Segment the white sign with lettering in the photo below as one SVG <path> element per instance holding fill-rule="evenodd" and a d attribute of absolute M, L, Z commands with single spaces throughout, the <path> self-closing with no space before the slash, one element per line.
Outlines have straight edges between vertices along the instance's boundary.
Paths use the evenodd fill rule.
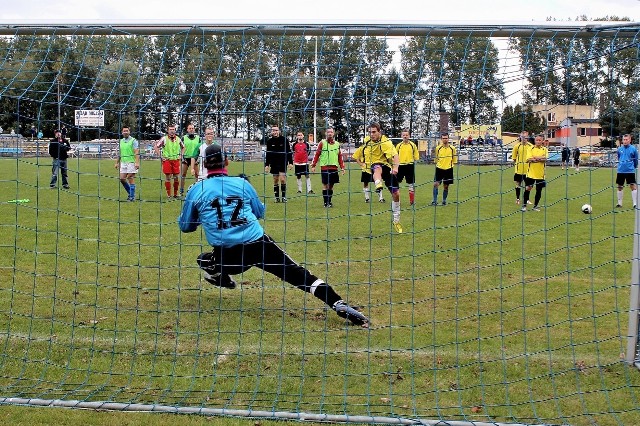
<path fill-rule="evenodd" d="M 104 110 L 75 110 L 75 126 L 94 127 L 104 127 Z"/>

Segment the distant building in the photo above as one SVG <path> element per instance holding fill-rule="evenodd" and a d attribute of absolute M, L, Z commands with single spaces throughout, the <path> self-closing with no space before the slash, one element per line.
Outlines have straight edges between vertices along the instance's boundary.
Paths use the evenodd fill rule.
<path fill-rule="evenodd" d="M 576 119 L 569 117 L 561 121 L 559 128 L 556 130 L 555 135 L 559 142 L 571 147 L 580 147 L 594 145 L 599 145 L 602 135 L 602 129 L 597 119 Z"/>
<path fill-rule="evenodd" d="M 532 105 L 533 113 L 539 113 L 546 121 L 546 126 L 545 133 L 551 145 L 558 145 L 564 143 L 571 147 L 595 145 L 599 145 L 602 135 L 602 129 L 596 116 L 596 112 L 594 107 L 589 105 Z"/>

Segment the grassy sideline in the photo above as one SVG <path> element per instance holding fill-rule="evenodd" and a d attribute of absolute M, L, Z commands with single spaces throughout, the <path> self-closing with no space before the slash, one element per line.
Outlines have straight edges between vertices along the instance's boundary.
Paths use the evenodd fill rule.
<path fill-rule="evenodd" d="M 351 303 L 360 305 L 373 322 L 369 330 L 350 327 L 313 298 L 254 269 L 240 276 L 241 289 L 222 291 L 202 282 L 194 258 L 207 246 L 201 233 L 180 234 L 175 223 L 182 201 L 165 201 L 158 162 L 145 161 L 137 184 L 142 201 L 126 204 L 112 160 L 70 160 L 70 191 L 48 189 L 50 159 L 4 159 L 0 161 L 1 218 L 0 275 L 0 336 L 1 396 L 100 400 L 336 414 L 582 424 L 632 424 L 638 417 L 640 376 L 619 360 L 625 350 L 633 221 L 629 191 L 625 190 L 626 209 L 614 209 L 613 169 L 583 169 L 578 173 L 549 166 L 542 211 L 521 213 L 515 204 L 511 169 L 498 166 L 460 166 L 446 206 L 430 207 L 433 165 L 418 165 L 417 205 L 410 207 L 405 187 L 402 192 L 402 236 L 392 232 L 389 203 L 363 203 L 359 170 L 353 165 L 335 188 L 334 209 L 323 209 L 319 176 L 313 176 L 315 195 L 296 194 L 295 178 L 288 179 L 288 204 L 272 203 L 270 176 L 265 176 L 259 163 L 231 163 L 230 174 L 247 173 L 267 204 L 266 231 L 296 259 L 331 284 Z M 38 409 L 6 406 L 0 408 L 9 425 L 26 415 L 30 424 L 59 416 L 73 424 L 129 423 L 164 424 L 175 416 Z M 248 424 L 252 420 L 216 419 L 222 425 Z M 583 203 L 593 204 L 592 216 L 580 212 Z M 182 421 L 199 425 L 208 419 L 184 417 Z M 13 199 L 30 199 L 28 204 L 5 203 Z"/>

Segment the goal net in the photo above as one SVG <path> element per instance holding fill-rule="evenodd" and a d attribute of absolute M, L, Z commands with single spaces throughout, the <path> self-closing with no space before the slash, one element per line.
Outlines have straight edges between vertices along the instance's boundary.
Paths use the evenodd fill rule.
<path fill-rule="evenodd" d="M 111 25 L 40 25 L 13 23 L 0 25 L 0 193 L 0 283 L 0 403 L 325 421 L 427 424 L 449 421 L 458 424 L 631 424 L 639 417 L 638 332 L 638 216 L 629 184 L 617 192 L 618 146 L 626 133 L 637 144 L 640 118 L 640 24 L 631 22 L 551 22 L 520 25 L 463 24 Z M 209 127 L 230 158 L 229 175 L 246 174 L 267 208 L 263 228 L 292 258 L 326 282 L 371 320 L 369 328 L 350 326 L 316 298 L 255 267 L 234 277 L 239 286 L 231 291 L 207 283 L 195 259 L 210 249 L 202 232 L 182 234 L 176 222 L 185 201 L 168 199 L 156 143 L 174 125 L 182 138 L 190 123 L 202 138 Z M 299 182 L 291 170 L 286 178 L 288 203 L 274 203 L 272 174 L 265 173 L 264 144 L 276 124 L 290 144 L 301 131 L 313 154 L 328 127 L 334 127 L 347 169 L 333 189 L 332 208 L 327 208 L 319 172 Z M 373 182 L 365 193 L 360 165 L 350 160 L 374 121 L 396 144 L 407 130 L 417 150 L 413 191 L 405 179 L 399 185 L 399 203 L 385 188 L 381 203 Z M 545 149 L 544 182 L 528 192 L 514 182 L 514 146 L 538 134 Z M 114 165 L 123 126 L 139 141 L 141 160 L 134 201 L 129 203 Z M 452 185 L 433 186 L 438 145 L 446 132 L 457 153 Z M 52 181 L 52 161 L 46 147 L 58 128 L 73 147 L 66 165 L 67 181 Z M 187 172 L 185 190 L 195 179 Z"/>

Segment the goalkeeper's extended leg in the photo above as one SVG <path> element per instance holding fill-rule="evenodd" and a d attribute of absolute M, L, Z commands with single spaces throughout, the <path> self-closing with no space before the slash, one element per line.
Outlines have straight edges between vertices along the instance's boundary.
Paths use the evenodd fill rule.
<path fill-rule="evenodd" d="M 313 295 L 320 300 L 333 309 L 339 316 L 348 320 L 353 324 L 368 327 L 369 321 L 366 316 L 354 308 L 348 305 L 335 291 L 332 287 L 311 273 L 305 268 L 299 265 L 284 252 L 269 236 L 265 234 L 262 239 L 246 245 L 245 250 L 245 256 L 248 250 L 252 253 L 260 253 L 264 256 L 262 264 L 255 264 L 255 265 L 293 285 L 298 288 Z M 256 247 L 249 248 L 252 244 Z"/>

